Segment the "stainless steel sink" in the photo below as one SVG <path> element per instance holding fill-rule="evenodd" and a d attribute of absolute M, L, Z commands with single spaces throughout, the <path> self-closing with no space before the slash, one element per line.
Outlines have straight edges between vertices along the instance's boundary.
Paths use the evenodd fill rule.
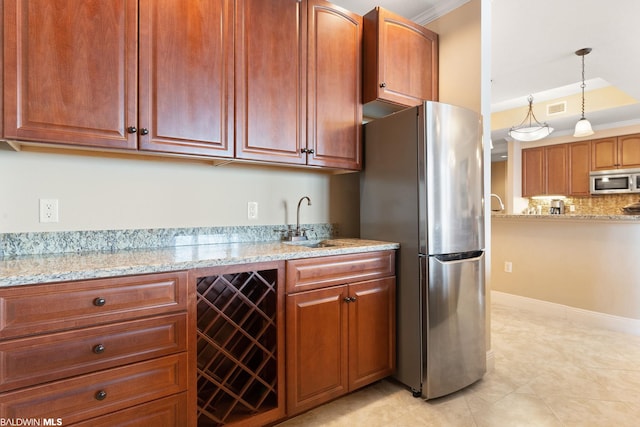
<path fill-rule="evenodd" d="M 337 246 L 337 245 L 325 240 L 319 241 L 315 241 L 311 240 L 309 241 L 305 241 L 285 242 L 285 245 L 286 244 L 294 246 L 303 246 L 309 248 L 324 248 L 333 247 Z"/>

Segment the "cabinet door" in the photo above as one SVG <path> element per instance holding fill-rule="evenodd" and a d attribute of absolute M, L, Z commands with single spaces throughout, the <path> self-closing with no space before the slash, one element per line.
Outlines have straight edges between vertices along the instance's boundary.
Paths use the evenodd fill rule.
<path fill-rule="evenodd" d="M 545 159 L 545 166 L 544 164 L 546 183 L 546 194 L 551 195 L 566 195 L 568 192 L 568 173 L 567 150 L 567 144 L 561 144 L 544 147 Z"/>
<path fill-rule="evenodd" d="M 127 127 L 136 124 L 137 86 L 137 0 L 109 0 L 99 1 L 65 0 L 32 1 L 28 0 L 5 0 L 4 5 L 4 130 L 6 138 L 99 147 L 136 149 L 137 144 L 136 135 L 127 132 Z"/>
<path fill-rule="evenodd" d="M 544 165 L 544 151 L 542 147 L 528 149 L 522 150 L 522 196 L 527 197 L 545 194 Z"/>
<path fill-rule="evenodd" d="M 348 318 L 348 304 L 344 300 L 347 296 L 347 287 L 345 285 L 288 295 L 286 302 L 286 334 L 287 410 L 289 415 L 304 411 L 346 393 L 348 389 Z"/>
<path fill-rule="evenodd" d="M 382 8 L 378 7 L 364 16 L 365 65 L 363 103 L 379 99 L 402 105 L 410 106 L 419 105 L 425 100 L 438 100 L 438 38 L 436 34 L 417 24 Z"/>
<path fill-rule="evenodd" d="M 610 138 L 607 138 L 591 141 L 592 156 L 591 157 L 591 170 L 601 170 L 614 169 L 618 167 L 617 150 L 617 140 L 615 136 Z"/>
<path fill-rule="evenodd" d="M 361 95 L 361 69 L 362 17 L 321 0 L 309 0 L 308 11 L 308 79 L 307 104 L 308 112 L 307 147 L 314 150 L 308 154 L 307 164 L 311 165 L 349 169 L 361 169 L 361 130 L 362 118 Z"/>
<path fill-rule="evenodd" d="M 395 368 L 395 277 L 391 277 L 349 285 L 349 297 L 353 300 L 349 305 L 349 387 L 350 391 L 391 375 Z"/>
<path fill-rule="evenodd" d="M 591 146 L 589 141 L 583 141 L 585 142 L 572 143 L 568 145 L 569 171 L 569 194 L 573 196 L 586 196 L 590 195 L 590 190 L 589 175 L 591 164 Z"/>
<path fill-rule="evenodd" d="M 617 143 L 618 163 L 620 168 L 635 168 L 640 167 L 640 134 L 634 134 L 617 137 Z"/>
<path fill-rule="evenodd" d="M 233 5 L 231 0 L 198 0 L 186 2 L 182 0 L 140 0 L 140 63 L 139 145 L 142 150 L 228 157 L 233 157 Z"/>
<path fill-rule="evenodd" d="M 306 137 L 305 125 L 306 63 L 306 0 L 236 0 L 236 57 L 235 61 L 236 95 L 236 158 L 300 164 L 306 163 L 306 155 L 300 150 L 307 145 L 304 141 Z"/>

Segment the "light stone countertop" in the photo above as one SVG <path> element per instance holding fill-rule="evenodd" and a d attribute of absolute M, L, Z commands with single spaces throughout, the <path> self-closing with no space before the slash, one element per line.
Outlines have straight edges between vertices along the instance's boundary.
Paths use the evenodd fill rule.
<path fill-rule="evenodd" d="M 293 243 L 275 242 L 233 243 L 184 246 L 150 249 L 126 250 L 110 252 L 67 253 L 44 255 L 28 255 L 5 259 L 0 259 L 0 287 L 35 284 L 152 273 L 261 262 L 346 254 L 399 249 L 398 243 L 358 239 L 340 239 L 325 240 L 335 246 L 319 248 L 310 248 Z"/>
<path fill-rule="evenodd" d="M 583 221 L 618 222 L 640 222 L 640 215 L 594 215 L 572 214 L 540 214 L 542 215 L 534 214 L 510 214 L 492 213 L 491 218 L 494 219 L 516 219 L 521 220 L 536 219 L 549 220 L 570 221 L 574 220 Z"/>

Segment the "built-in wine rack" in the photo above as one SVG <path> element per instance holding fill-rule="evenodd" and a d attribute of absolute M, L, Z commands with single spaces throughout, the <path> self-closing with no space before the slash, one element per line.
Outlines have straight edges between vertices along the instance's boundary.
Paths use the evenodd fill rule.
<path fill-rule="evenodd" d="M 278 269 L 200 277 L 197 281 L 197 344 L 198 426 L 220 426 L 251 417 L 276 408 L 278 404 L 278 369 L 277 292 Z"/>

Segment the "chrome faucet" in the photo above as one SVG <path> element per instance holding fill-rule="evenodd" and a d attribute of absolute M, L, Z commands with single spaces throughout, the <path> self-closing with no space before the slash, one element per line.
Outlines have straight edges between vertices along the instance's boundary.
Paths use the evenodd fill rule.
<path fill-rule="evenodd" d="M 295 230 L 289 236 L 289 240 L 307 240 L 307 237 L 305 233 L 308 230 L 304 229 L 301 229 L 300 224 L 300 208 L 303 200 L 307 199 L 307 205 L 311 207 L 311 199 L 307 196 L 303 196 L 299 201 L 297 205 L 296 226 Z"/>
<path fill-rule="evenodd" d="M 499 212 L 504 210 L 505 208 L 505 207 L 501 198 L 496 194 L 493 193 L 489 196 L 497 198 L 498 202 L 499 202 L 500 208 L 501 209 L 497 210 L 492 209 L 492 211 Z"/>

